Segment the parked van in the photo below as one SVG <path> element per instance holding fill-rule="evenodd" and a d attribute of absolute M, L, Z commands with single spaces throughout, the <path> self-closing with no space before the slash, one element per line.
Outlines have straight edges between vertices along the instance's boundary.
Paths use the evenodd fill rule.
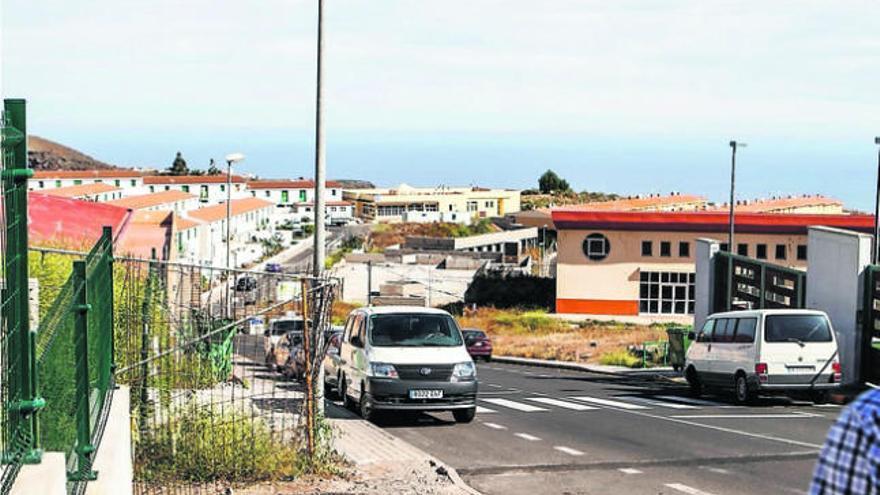
<path fill-rule="evenodd" d="M 718 313 L 710 316 L 696 335 L 690 335 L 693 342 L 687 352 L 685 364 L 685 376 L 693 393 L 698 396 L 705 387 L 733 389 L 737 403 L 749 403 L 757 394 L 766 392 L 805 393 L 818 403 L 826 399 L 828 390 L 838 387 L 841 380 L 837 341 L 829 319 L 823 311 L 799 310 L 758 310 Z"/>
<path fill-rule="evenodd" d="M 346 406 L 358 410 L 364 419 L 374 419 L 377 412 L 387 410 L 422 411 L 451 411 L 457 422 L 469 422 L 473 420 L 476 410 L 477 383 L 475 366 L 467 351 L 460 329 L 451 315 L 445 311 L 422 307 L 386 306 L 356 309 L 350 314 L 344 328 L 340 345 L 337 383 L 339 392 Z"/>

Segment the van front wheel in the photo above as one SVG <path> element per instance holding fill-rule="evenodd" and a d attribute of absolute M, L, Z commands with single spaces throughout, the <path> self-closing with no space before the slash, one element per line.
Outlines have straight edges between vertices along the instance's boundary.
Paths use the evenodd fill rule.
<path fill-rule="evenodd" d="M 456 409 L 452 411 L 454 419 L 458 423 L 470 423 L 474 419 L 476 411 L 475 406 L 474 408 L 462 409 Z"/>

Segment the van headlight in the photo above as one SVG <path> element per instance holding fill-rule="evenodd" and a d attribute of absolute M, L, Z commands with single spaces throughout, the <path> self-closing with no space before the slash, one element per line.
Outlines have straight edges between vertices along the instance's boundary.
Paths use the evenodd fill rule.
<path fill-rule="evenodd" d="M 472 361 L 464 362 L 455 364 L 452 374 L 452 381 L 473 381 L 476 377 L 476 369 Z"/>
<path fill-rule="evenodd" d="M 398 373 L 394 365 L 387 363 L 372 363 L 370 366 L 370 372 L 369 376 L 379 378 L 395 378 L 395 379 L 399 377 Z"/>

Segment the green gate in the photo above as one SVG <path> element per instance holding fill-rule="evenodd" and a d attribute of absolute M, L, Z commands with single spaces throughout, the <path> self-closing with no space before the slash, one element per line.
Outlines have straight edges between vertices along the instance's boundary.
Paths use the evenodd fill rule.
<path fill-rule="evenodd" d="M 755 259 L 720 251 L 714 258 L 715 267 L 712 312 L 716 312 L 755 309 L 780 309 L 805 307 L 806 272 L 765 262 Z M 732 280 L 728 275 L 732 269 L 733 275 Z"/>
<path fill-rule="evenodd" d="M 875 338 L 880 339 L 880 265 L 869 265 L 864 271 L 864 283 L 863 306 L 861 314 L 862 331 L 861 380 L 876 383 L 880 380 L 880 347 L 873 342 Z"/>

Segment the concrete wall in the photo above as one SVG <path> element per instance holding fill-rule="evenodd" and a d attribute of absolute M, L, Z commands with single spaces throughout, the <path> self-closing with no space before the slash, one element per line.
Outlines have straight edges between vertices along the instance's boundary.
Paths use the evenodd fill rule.
<path fill-rule="evenodd" d="M 133 473 L 130 410 L 130 389 L 125 386 L 120 386 L 114 393 L 107 422 L 101 443 L 95 455 L 94 469 L 98 474 L 98 479 L 87 484 L 85 495 L 131 495 L 133 491 Z"/>
<path fill-rule="evenodd" d="M 829 315 L 838 337 L 841 364 L 845 384 L 853 384 L 857 382 L 860 375 L 862 331 L 858 316 L 862 303 L 864 268 L 871 263 L 872 236 L 849 231 L 824 227 L 810 227 L 808 234 L 808 249 L 809 267 L 806 286 L 806 304 L 808 308 L 823 310 Z"/>
<path fill-rule="evenodd" d="M 696 266 L 694 328 L 696 332 L 701 329 L 706 319 L 712 313 L 712 302 L 714 299 L 714 258 L 720 249 L 720 245 L 716 240 L 705 238 L 701 238 L 696 240 Z"/>
<path fill-rule="evenodd" d="M 11 495 L 66 495 L 66 465 L 65 454 L 60 452 L 43 452 L 41 464 L 23 465 L 11 488 Z"/>

